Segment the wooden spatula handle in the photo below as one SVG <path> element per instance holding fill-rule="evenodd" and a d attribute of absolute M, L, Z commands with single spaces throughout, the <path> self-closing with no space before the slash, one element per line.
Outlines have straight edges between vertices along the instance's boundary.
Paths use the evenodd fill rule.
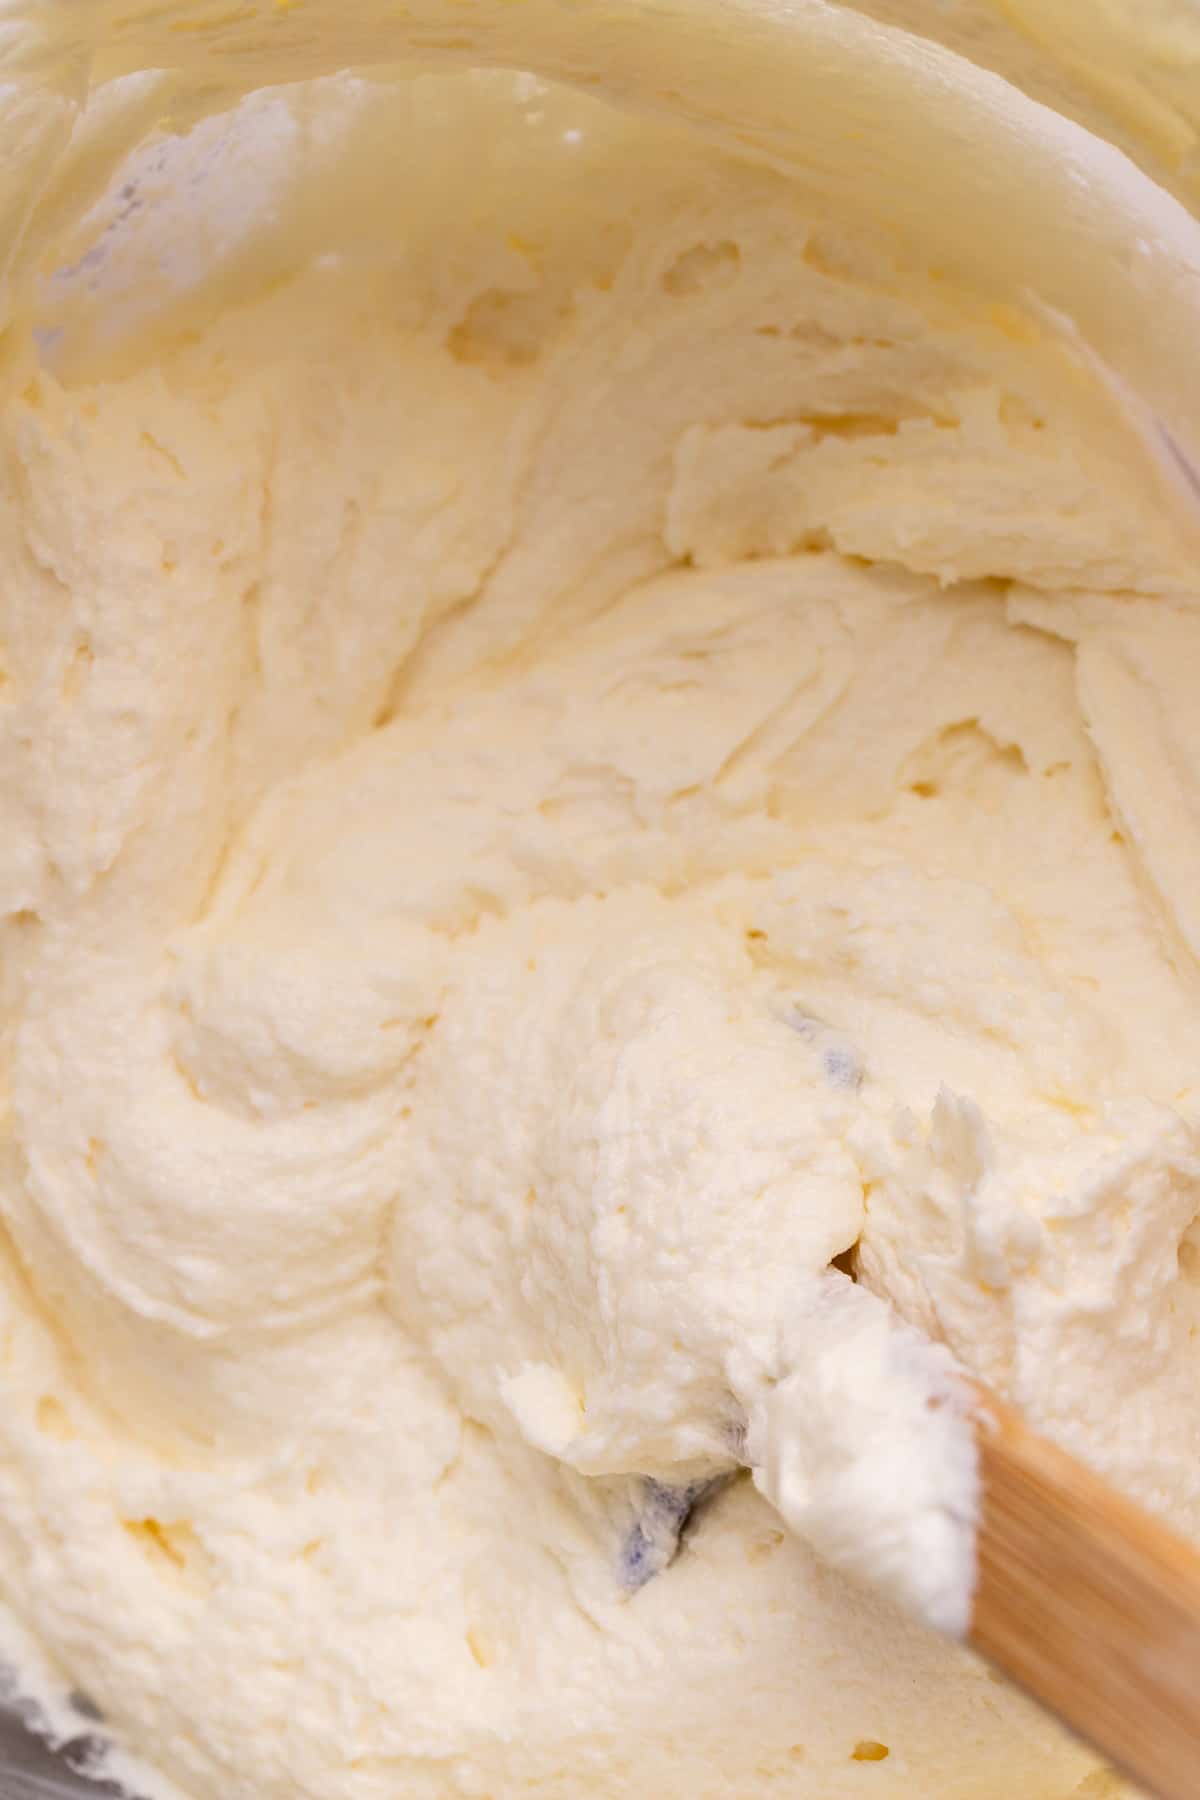
<path fill-rule="evenodd" d="M 978 1581 L 971 1632 L 973 1645 L 1139 1783 L 1164 1800 L 1200 1800 L 1200 1553 L 1141 1507 L 1122 1497 L 1071 1455 L 1029 1429 L 1008 1405 L 982 1392 L 979 1419 L 982 1498 L 978 1551 Z"/>

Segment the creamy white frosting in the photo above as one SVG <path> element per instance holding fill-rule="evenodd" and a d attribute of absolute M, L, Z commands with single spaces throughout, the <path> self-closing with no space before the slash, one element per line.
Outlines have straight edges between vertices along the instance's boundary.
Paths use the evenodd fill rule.
<path fill-rule="evenodd" d="M 83 112 L 78 20 L 49 6 L 11 31 L 9 132 L 27 176 L 5 369 L 0 594 L 0 1587 L 30 1686 L 85 1689 L 149 1783 L 201 1798 L 700 1795 L 1102 1797 L 1110 1780 L 1085 1751 L 902 1608 L 961 1632 L 970 1613 L 975 1466 L 955 1373 L 965 1365 L 1185 1531 L 1200 1532 L 1197 1448 L 1200 745 L 1194 520 L 1171 442 L 1188 448 L 1194 371 L 1169 353 L 1196 318 L 1197 228 L 1116 153 L 955 57 L 835 8 L 638 18 L 428 5 L 392 41 L 380 8 L 312 3 L 205 19 L 183 7 L 94 8 L 93 94 Z M 410 51 L 533 67 L 556 79 L 457 70 L 328 76 Z M 758 77 L 748 106 L 713 46 Z M 1159 335 L 1135 329 L 1153 279 Z"/>

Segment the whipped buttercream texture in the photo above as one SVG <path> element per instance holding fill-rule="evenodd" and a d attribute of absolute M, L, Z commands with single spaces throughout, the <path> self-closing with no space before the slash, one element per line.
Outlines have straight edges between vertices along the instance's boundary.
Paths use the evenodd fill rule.
<path fill-rule="evenodd" d="M 28 198 L 12 272 L 0 442 L 0 1575 L 8 1645 L 30 1692 L 91 1697 L 136 1788 L 206 1800 L 675 1796 L 1063 1800 L 1118 1791 L 1089 1754 L 917 1617 L 960 1632 L 969 1618 L 975 1470 L 955 1372 L 967 1367 L 1185 1532 L 1199 1533 L 1200 730 L 1191 700 L 1200 644 L 1186 476 L 1191 371 L 1164 365 L 1200 258 L 1190 216 L 1106 146 L 953 56 L 836 8 L 740 19 L 731 53 L 761 60 L 744 143 L 714 116 L 698 10 L 672 103 L 643 89 L 649 48 L 591 16 L 573 39 L 541 3 L 525 16 L 429 6 L 394 46 L 375 8 L 250 8 L 222 22 L 136 6 L 95 45 L 90 96 L 51 7 L 10 42 Z M 833 59 L 821 121 L 774 121 L 771 40 L 802 52 L 807 32 Z M 869 141 L 912 97 L 914 137 L 973 120 L 957 157 L 930 158 L 924 202 Z M 960 204 L 972 170 L 1010 230 L 974 248 Z M 542 70 L 378 67 L 402 50 Z M 1148 267 L 1161 277 L 1158 345 L 1134 333 Z M 1001 144 L 1052 189 L 1011 203 Z"/>

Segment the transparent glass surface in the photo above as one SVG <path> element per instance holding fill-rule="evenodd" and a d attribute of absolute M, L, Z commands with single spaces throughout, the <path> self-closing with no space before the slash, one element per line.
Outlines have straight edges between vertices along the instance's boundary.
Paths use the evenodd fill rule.
<path fill-rule="evenodd" d="M 84 1771 L 95 1758 L 97 1743 L 84 1736 L 53 1751 L 30 1731 L 20 1713 L 11 1707 L 0 1706 L 0 1800 L 105 1800 L 125 1800 L 125 1790 L 108 1781 L 88 1776 Z"/>

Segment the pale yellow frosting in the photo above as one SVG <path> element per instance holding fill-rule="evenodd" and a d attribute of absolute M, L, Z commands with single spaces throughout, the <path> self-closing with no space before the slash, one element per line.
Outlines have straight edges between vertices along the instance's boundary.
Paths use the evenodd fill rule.
<path fill-rule="evenodd" d="M 121 1748 L 128 1782 L 201 1800 L 630 1799 L 1067 1800 L 1116 1792 L 1093 1757 L 907 1608 L 958 1631 L 970 1612 L 975 1464 L 960 1414 L 924 1405 L 965 1364 L 1182 1530 L 1200 1534 L 1200 1092 L 1200 615 L 1196 610 L 1200 230 L 1189 215 L 1191 8 L 1156 10 L 1156 58 L 1118 84 L 1127 24 L 1113 7 L 1081 62 L 1078 8 L 1019 9 L 577 5 L 306 0 L 222 8 L 98 3 L 0 12 L 9 269 L 0 446 L 0 1574 L 10 1653 L 41 1700 L 85 1690 Z M 1145 168 L 1040 103 L 1049 98 L 1141 157 Z"/>

